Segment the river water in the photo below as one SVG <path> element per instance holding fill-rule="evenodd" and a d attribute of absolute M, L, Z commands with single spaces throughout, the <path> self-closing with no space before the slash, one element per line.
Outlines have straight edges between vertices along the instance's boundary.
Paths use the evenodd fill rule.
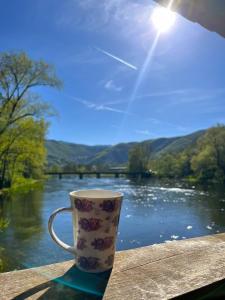
<path fill-rule="evenodd" d="M 81 180 L 74 177 L 65 177 L 60 180 L 55 178 L 48 179 L 42 188 L 37 189 L 27 192 L 16 193 L 7 198 L 0 201 L 0 216 L 8 219 L 9 223 L 8 227 L 0 233 L 0 257 L 3 261 L 4 265 L 3 271 L 32 267 L 65 260 L 72 259 L 71 255 L 56 245 L 51 239 L 48 233 L 47 226 L 48 219 L 51 212 L 57 208 L 69 205 L 68 193 L 73 190 L 82 189 L 92 189 L 99 188 L 116 190 L 124 193 L 124 197 L 117 240 L 117 250 L 123 250 L 158 243 L 167 242 L 177 239 L 184 239 L 204 235 L 213 234 L 225 231 L 225 196 L 224 191 L 219 189 L 209 190 L 181 184 L 176 182 L 170 182 L 155 180 L 136 181 L 123 178 L 116 179 L 112 178 L 85 178 Z M 61 239 L 70 244 L 72 243 L 72 224 L 70 214 L 62 214 L 55 219 L 55 229 Z"/>

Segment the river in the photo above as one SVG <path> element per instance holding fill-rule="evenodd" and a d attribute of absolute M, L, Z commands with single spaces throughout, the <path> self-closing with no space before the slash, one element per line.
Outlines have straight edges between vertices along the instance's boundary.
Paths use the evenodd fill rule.
<path fill-rule="evenodd" d="M 48 219 L 51 212 L 57 208 L 70 205 L 68 194 L 71 190 L 100 188 L 116 190 L 124 193 L 124 197 L 117 240 L 117 250 L 122 250 L 159 243 L 217 233 L 225 231 L 225 194 L 223 190 L 204 189 L 193 186 L 185 186 L 177 182 L 171 182 L 155 180 L 148 180 L 136 181 L 123 178 L 116 179 L 112 178 L 85 178 L 81 180 L 74 177 L 65 177 L 60 180 L 56 178 L 52 178 L 46 181 L 43 187 L 27 192 L 15 193 L 6 199 L 0 200 L 0 216 L 8 219 L 9 223 L 8 227 L 0 233 L 0 256 L 4 264 L 2 271 L 6 271 L 37 266 L 69 259 L 73 257 L 56 245 L 51 239 L 48 233 L 47 226 Z M 55 229 L 61 239 L 70 244 L 72 240 L 72 224 L 70 214 L 62 214 L 56 218 Z"/>

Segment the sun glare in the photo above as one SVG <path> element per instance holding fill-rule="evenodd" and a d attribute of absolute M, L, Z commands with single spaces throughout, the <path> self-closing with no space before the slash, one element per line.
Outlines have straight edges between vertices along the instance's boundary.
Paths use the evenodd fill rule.
<path fill-rule="evenodd" d="M 156 29 L 160 32 L 166 32 L 170 30 L 173 25 L 175 21 L 175 13 L 170 10 L 167 8 L 158 7 L 156 8 L 155 8 L 152 14 L 151 19 Z"/>

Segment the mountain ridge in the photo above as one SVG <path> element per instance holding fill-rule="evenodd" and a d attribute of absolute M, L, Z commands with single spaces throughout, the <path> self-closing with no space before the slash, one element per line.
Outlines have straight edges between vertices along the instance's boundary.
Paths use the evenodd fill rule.
<path fill-rule="evenodd" d="M 161 138 L 145 140 L 141 142 L 137 142 L 119 143 L 115 145 L 92 145 L 78 144 L 69 142 L 53 140 L 51 139 L 46 141 L 45 143 L 47 151 L 47 158 L 48 166 L 56 165 L 60 166 L 71 163 L 76 164 L 98 164 L 121 165 L 125 165 L 128 161 L 128 154 L 130 149 L 135 145 L 144 145 L 151 153 L 152 157 L 154 158 L 167 153 L 175 153 L 182 151 L 196 143 L 199 137 L 200 137 L 204 134 L 206 130 L 199 130 L 190 134 L 182 136 L 175 137 Z"/>

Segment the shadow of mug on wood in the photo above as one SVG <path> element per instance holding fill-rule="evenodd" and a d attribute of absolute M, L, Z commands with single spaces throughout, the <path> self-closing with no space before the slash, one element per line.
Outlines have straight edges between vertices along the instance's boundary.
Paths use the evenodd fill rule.
<path fill-rule="evenodd" d="M 117 233 L 123 194 L 119 192 L 115 192 L 107 190 L 82 190 L 70 192 L 70 196 L 71 206 L 67 208 L 60 208 L 52 213 L 49 219 L 48 226 L 50 234 L 53 240 L 64 249 L 75 255 L 75 258 L 77 267 L 83 271 L 96 273 L 103 272 L 112 268 L 114 259 Z M 53 221 L 56 215 L 62 212 L 71 212 L 73 220 L 74 246 L 69 246 L 58 238 L 53 228 Z"/>

